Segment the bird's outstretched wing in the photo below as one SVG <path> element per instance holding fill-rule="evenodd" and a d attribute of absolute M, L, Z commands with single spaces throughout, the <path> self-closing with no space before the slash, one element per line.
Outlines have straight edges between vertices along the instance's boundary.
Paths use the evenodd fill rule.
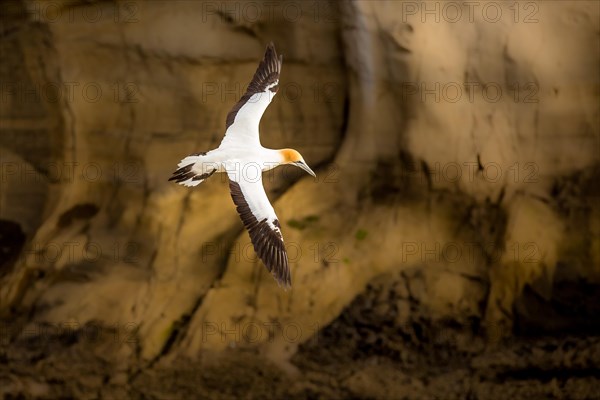
<path fill-rule="evenodd" d="M 232 172 L 228 173 L 231 195 L 241 219 L 249 234 L 257 256 L 261 259 L 268 270 L 272 273 L 278 284 L 286 288 L 291 287 L 291 279 L 288 259 L 279 223 L 275 212 L 266 195 L 262 182 L 262 178 L 251 181 L 245 180 Z"/>
<path fill-rule="evenodd" d="M 260 120 L 264 112 L 272 100 L 278 89 L 279 79 L 282 63 L 282 56 L 278 56 L 272 42 L 267 45 L 265 54 L 263 59 L 260 63 L 245 93 L 228 114 L 226 120 L 226 132 L 222 144 L 234 141 L 239 141 L 254 144 L 259 144 L 258 129 Z"/>

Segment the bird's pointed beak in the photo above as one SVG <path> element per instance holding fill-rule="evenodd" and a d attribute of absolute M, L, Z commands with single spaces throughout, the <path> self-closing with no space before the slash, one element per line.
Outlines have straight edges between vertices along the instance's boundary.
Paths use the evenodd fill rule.
<path fill-rule="evenodd" d="M 316 177 L 316 174 L 309 168 L 307 164 L 301 161 L 297 162 L 295 164 L 314 177 Z"/>

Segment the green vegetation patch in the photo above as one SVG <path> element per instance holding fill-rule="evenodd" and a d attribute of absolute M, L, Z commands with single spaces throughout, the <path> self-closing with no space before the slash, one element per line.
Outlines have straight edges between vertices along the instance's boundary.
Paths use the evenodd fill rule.
<path fill-rule="evenodd" d="M 356 233 L 355 236 L 357 240 L 363 240 L 367 237 L 368 233 L 367 231 L 363 229 L 359 229 Z"/>
<path fill-rule="evenodd" d="M 306 228 L 311 224 L 319 221 L 320 217 L 316 215 L 309 215 L 299 220 L 295 219 L 288 220 L 287 223 L 288 226 L 295 229 L 302 230 Z"/>

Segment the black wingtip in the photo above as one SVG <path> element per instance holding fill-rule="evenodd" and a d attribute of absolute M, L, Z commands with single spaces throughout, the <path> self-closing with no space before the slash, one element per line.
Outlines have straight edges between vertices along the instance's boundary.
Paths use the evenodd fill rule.
<path fill-rule="evenodd" d="M 281 55 L 278 55 L 274 44 L 272 41 L 267 44 L 267 45 L 265 53 L 265 59 L 272 57 L 280 61 L 282 60 Z"/>
<path fill-rule="evenodd" d="M 279 287 L 286 291 L 292 288 L 291 278 L 290 275 L 289 266 L 286 266 L 286 268 L 278 274 L 274 272 L 272 274 L 276 281 Z"/>
<path fill-rule="evenodd" d="M 288 260 L 286 254 L 283 254 L 284 260 L 279 260 L 280 264 L 276 267 L 278 268 L 273 268 L 271 272 L 279 287 L 286 291 L 291 288 L 292 284 L 291 283 L 291 273 Z"/>
<path fill-rule="evenodd" d="M 284 282 L 278 282 L 279 286 L 285 291 L 291 290 L 292 289 L 291 280 L 290 281 L 288 277 L 288 280 Z"/>

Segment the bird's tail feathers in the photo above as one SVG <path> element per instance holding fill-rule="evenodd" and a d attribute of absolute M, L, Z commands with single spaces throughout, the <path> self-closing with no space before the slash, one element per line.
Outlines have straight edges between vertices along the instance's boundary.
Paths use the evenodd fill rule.
<path fill-rule="evenodd" d="M 178 168 L 169 179 L 169 181 L 174 181 L 182 185 L 189 187 L 197 186 L 217 171 L 217 166 L 212 163 L 202 162 L 202 159 L 205 154 L 197 154 L 186 157 L 178 164 Z"/>

